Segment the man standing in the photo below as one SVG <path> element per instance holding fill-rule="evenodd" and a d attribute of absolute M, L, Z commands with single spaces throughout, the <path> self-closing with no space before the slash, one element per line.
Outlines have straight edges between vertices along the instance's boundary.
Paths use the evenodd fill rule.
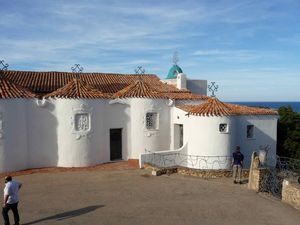
<path fill-rule="evenodd" d="M 22 184 L 16 181 L 13 181 L 11 176 L 6 176 L 5 179 L 4 198 L 4 203 L 2 211 L 3 218 L 5 223 L 5 225 L 10 225 L 8 213 L 10 209 L 11 211 L 12 209 L 14 217 L 15 225 L 19 225 L 19 221 L 18 204 L 19 200 L 18 195 L 19 189 L 21 188 Z"/>
<path fill-rule="evenodd" d="M 233 154 L 232 164 L 233 170 L 233 177 L 234 181 L 233 181 L 235 184 L 238 183 L 242 184 L 241 179 L 244 156 L 240 151 L 240 146 L 236 146 L 236 150 Z"/>

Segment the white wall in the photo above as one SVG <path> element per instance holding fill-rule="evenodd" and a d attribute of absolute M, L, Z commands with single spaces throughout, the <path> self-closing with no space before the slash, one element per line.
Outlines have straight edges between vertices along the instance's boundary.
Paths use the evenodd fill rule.
<path fill-rule="evenodd" d="M 0 172 L 12 171 L 30 168 L 55 166 L 74 167 L 92 165 L 110 161 L 110 143 L 109 130 L 115 128 L 122 128 L 122 159 L 138 159 L 141 153 L 162 151 L 174 148 L 175 143 L 174 136 L 174 124 L 183 124 L 183 143 L 187 146 L 184 154 L 199 156 L 230 156 L 234 150 L 236 145 L 240 145 L 246 160 L 246 167 L 249 163 L 252 151 L 258 151 L 260 145 L 270 145 L 269 157 L 274 158 L 276 154 L 276 144 L 277 116 L 252 116 L 218 117 L 187 116 L 185 112 L 169 104 L 169 99 L 140 99 L 134 98 L 120 101 L 114 104 L 109 100 L 99 99 L 95 100 L 79 99 L 74 100 L 68 99 L 47 100 L 45 104 L 37 104 L 37 99 L 1 99 L 0 106 Z M 74 115 L 79 112 L 85 112 L 90 114 L 90 129 L 86 132 L 79 132 L 74 130 Z M 146 112 L 156 112 L 159 116 L 159 127 L 155 130 L 146 130 Z M 255 126 L 255 137 L 247 140 L 246 129 L 247 124 Z M 219 133 L 219 123 L 227 123 L 229 127 L 229 133 Z"/>
<path fill-rule="evenodd" d="M 251 159 L 252 152 L 255 151 L 259 152 L 260 146 L 264 146 L 269 145 L 270 149 L 268 153 L 268 159 L 276 159 L 276 151 L 277 129 L 277 120 L 278 116 L 266 116 L 260 115 L 262 116 L 241 116 L 237 117 L 238 124 L 237 128 L 239 131 L 237 134 L 237 145 L 241 145 L 241 150 L 247 159 Z M 247 130 L 247 125 L 254 125 L 254 138 L 248 139 L 246 134 Z M 247 167 L 251 166 L 250 165 L 250 160 L 245 161 Z"/>
<path fill-rule="evenodd" d="M 108 140 L 105 144 L 105 149 L 110 149 L 109 143 L 109 130 L 112 129 L 122 129 L 122 159 L 127 160 L 130 158 L 129 152 L 131 148 L 131 140 L 132 142 L 131 133 L 131 124 L 130 109 L 130 105 L 126 104 L 108 104 L 108 102 L 106 108 L 105 125 L 105 130 L 104 134 L 105 136 L 105 140 Z M 106 162 L 110 161 L 110 151 L 108 151 L 102 161 L 106 161 Z"/>
<path fill-rule="evenodd" d="M 73 167 L 93 165 L 101 161 L 100 144 L 98 149 L 94 146 L 96 141 L 100 139 L 100 143 L 103 135 L 101 131 L 103 130 L 104 126 L 104 122 L 98 121 L 97 115 L 104 115 L 104 103 L 100 100 L 97 105 L 91 104 L 92 102 L 90 100 L 80 99 L 76 100 L 70 99 L 57 99 L 56 101 L 57 131 L 58 155 L 58 161 L 57 165 L 64 167 Z M 75 115 L 78 113 L 86 113 L 90 115 L 90 122 L 89 129 L 85 132 L 79 132 L 74 129 Z M 100 128 L 98 132 L 93 129 L 99 126 Z"/>
<path fill-rule="evenodd" d="M 110 161 L 110 129 L 118 128 L 122 129 L 122 158 L 126 160 L 132 158 L 136 160 L 141 152 L 150 151 L 164 150 L 170 148 L 170 108 L 168 100 L 138 99 L 132 99 L 124 100 L 127 104 L 111 104 L 111 100 L 67 99 L 48 99 L 44 102 L 36 99 L 26 100 L 23 99 L 19 100 L 1 100 L 0 111 L 3 115 L 3 124 L 4 136 L 0 148 L 0 172 L 31 168 L 55 166 L 68 167 L 73 167 L 88 166 Z M 90 120 L 90 128 L 86 131 L 77 131 L 74 127 L 74 122 L 76 113 L 88 113 Z M 145 126 L 146 112 L 157 112 L 159 116 L 159 126 L 157 130 L 147 130 Z"/>
<path fill-rule="evenodd" d="M 132 98 L 130 100 L 131 122 L 131 150 L 129 153 L 129 158 L 138 159 L 140 154 L 149 151 L 156 151 L 170 149 L 170 108 L 168 105 L 169 100 L 161 99 L 154 99 Z M 146 112 L 157 112 L 159 116 L 159 126 L 157 130 L 146 130 Z"/>
<path fill-rule="evenodd" d="M 231 156 L 237 145 L 241 146 L 241 150 L 245 157 L 245 167 L 248 168 L 250 164 L 251 155 L 253 151 L 258 151 L 260 146 L 270 145 L 270 151 L 268 154 L 269 158 L 276 158 L 277 120 L 277 116 L 266 116 L 262 115 L 254 116 L 242 116 L 220 117 L 209 117 L 186 115 L 187 113 L 175 107 L 172 112 L 173 116 L 173 124 L 183 124 L 184 128 L 184 143 L 188 143 L 187 155 L 208 156 Z M 255 129 L 255 138 L 251 139 L 247 139 L 246 132 L 246 125 L 254 125 Z M 227 123 L 229 127 L 229 133 L 219 133 L 219 123 Z"/>
<path fill-rule="evenodd" d="M 0 110 L 0 172 L 5 172 L 26 169 L 28 164 L 27 139 L 27 134 L 25 112 L 25 105 L 29 100 L 17 99 L 1 99 Z"/>
<path fill-rule="evenodd" d="M 235 145 L 236 127 L 236 123 L 233 117 L 204 117 L 200 116 L 186 115 L 187 113 L 177 108 L 174 108 L 173 117 L 173 122 L 176 124 L 183 124 L 184 142 L 188 142 L 188 155 L 213 156 L 227 156 L 231 154 L 231 150 Z M 229 128 L 228 133 L 219 133 L 219 123 L 227 123 Z"/>
<path fill-rule="evenodd" d="M 183 73 L 179 73 L 177 76 L 177 88 L 180 89 L 187 89 L 187 78 L 185 74 Z"/>
<path fill-rule="evenodd" d="M 26 110 L 22 113 L 26 114 L 27 129 L 28 157 L 28 168 L 34 168 L 57 166 L 58 158 L 57 128 L 58 124 L 57 119 L 55 113 L 55 102 L 48 100 L 43 100 L 32 99 L 28 100 L 27 99 Z"/>
<path fill-rule="evenodd" d="M 56 103 L 57 107 L 58 129 L 57 133 L 58 139 L 58 156 L 59 154 L 58 166 L 64 166 L 68 167 L 72 166 L 76 167 L 81 166 L 88 166 L 111 161 L 110 160 L 110 129 L 118 128 L 122 129 L 122 158 L 127 160 L 128 156 L 127 153 L 130 146 L 130 138 L 128 135 L 130 122 L 128 106 L 121 104 L 109 104 L 109 100 L 87 100 L 83 99 L 79 100 L 70 100 L 58 99 Z M 72 122 L 74 121 L 74 115 L 77 110 L 90 113 L 91 124 L 90 127 L 86 134 L 74 131 Z"/>

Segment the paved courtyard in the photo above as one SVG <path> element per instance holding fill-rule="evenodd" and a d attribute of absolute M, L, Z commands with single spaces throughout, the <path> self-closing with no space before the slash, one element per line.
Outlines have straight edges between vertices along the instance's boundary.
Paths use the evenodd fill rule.
<path fill-rule="evenodd" d="M 232 184 L 229 178 L 207 180 L 174 174 L 169 176 L 165 175 L 158 177 L 151 176 L 147 171 L 138 169 L 122 170 L 107 170 L 96 169 L 92 170 L 80 170 L 59 172 L 54 170 L 42 173 L 25 174 L 14 177 L 22 182 L 20 209 L 22 225 L 40 224 L 71 225 L 108 225 L 112 224 L 121 225 L 146 225 L 150 224 L 157 225 L 191 225 L 195 224 L 218 225 L 298 225 L 300 220 L 300 212 L 276 199 L 247 190 L 245 186 Z M 1 190 L 5 184 L 0 183 Z"/>

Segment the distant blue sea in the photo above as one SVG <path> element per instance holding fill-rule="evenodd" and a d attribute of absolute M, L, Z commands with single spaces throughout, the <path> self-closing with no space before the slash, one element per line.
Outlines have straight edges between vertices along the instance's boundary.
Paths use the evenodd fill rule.
<path fill-rule="evenodd" d="M 282 106 L 288 106 L 290 105 L 293 109 L 295 111 L 299 113 L 300 113 L 300 102 L 230 102 L 230 103 L 242 105 L 257 107 L 258 106 L 266 107 L 274 109 L 277 109 Z"/>

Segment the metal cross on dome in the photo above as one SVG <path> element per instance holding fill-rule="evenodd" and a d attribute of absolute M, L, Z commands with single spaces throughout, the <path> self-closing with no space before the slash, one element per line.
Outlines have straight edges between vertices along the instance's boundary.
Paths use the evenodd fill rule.
<path fill-rule="evenodd" d="M 211 85 L 208 85 L 208 89 L 211 93 L 212 91 L 211 97 L 215 97 L 215 92 L 217 92 L 219 87 L 220 86 L 216 85 L 216 82 L 211 82 Z"/>
<path fill-rule="evenodd" d="M 139 74 L 140 75 L 145 74 L 145 70 L 142 66 L 138 66 L 134 71 L 136 72 L 134 73 L 138 75 Z"/>
<path fill-rule="evenodd" d="M 77 73 L 81 73 L 83 71 L 83 67 L 81 66 L 79 65 L 81 64 L 74 64 L 73 68 L 72 66 L 71 68 L 72 72 Z"/>
<path fill-rule="evenodd" d="M 177 65 L 179 60 L 178 53 L 176 50 L 173 55 L 173 59 L 172 60 L 175 66 L 176 65 Z"/>
<path fill-rule="evenodd" d="M 6 71 L 8 69 L 9 65 L 10 64 L 5 63 L 5 61 L 4 60 L 0 60 L 0 71 Z"/>

